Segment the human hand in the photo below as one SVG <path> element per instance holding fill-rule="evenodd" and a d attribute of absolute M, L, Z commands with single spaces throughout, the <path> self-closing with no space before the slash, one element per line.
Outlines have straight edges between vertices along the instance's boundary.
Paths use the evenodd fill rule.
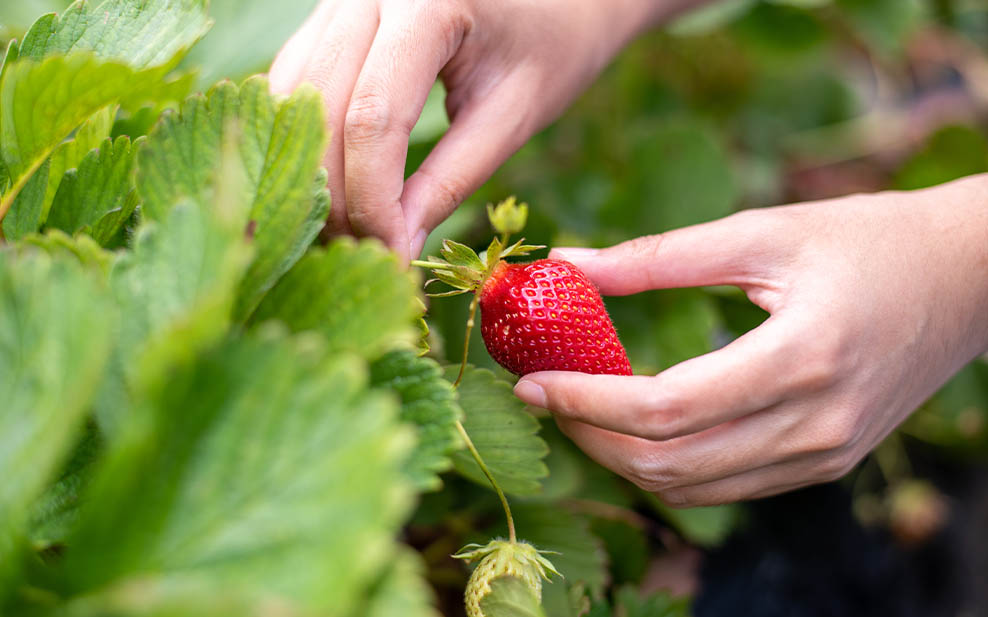
<path fill-rule="evenodd" d="M 313 83 L 324 95 L 332 138 L 326 161 L 334 205 L 328 223 L 329 232 L 380 236 L 406 260 L 419 254 L 428 233 L 535 132 L 551 121 L 571 102 L 630 37 L 647 24 L 698 0 L 504 0 L 323 0 L 302 28 L 287 42 L 269 71 L 272 91 L 287 94 L 303 81 Z M 404 181 L 404 168 L 409 136 L 438 74 L 447 88 L 446 108 L 451 119 L 450 129 L 414 175 Z"/>
<path fill-rule="evenodd" d="M 563 372 L 534 373 L 521 379 L 514 392 L 527 403 L 552 410 L 561 429 L 592 458 L 676 507 L 710 505 L 766 496 L 843 476 L 956 371 L 988 348 L 988 174 L 925 191 L 855 196 L 832 201 L 743 212 L 722 220 L 635 240 L 605 250 L 558 249 L 550 256 L 576 262 L 606 295 L 625 295 L 651 289 L 708 285 L 736 285 L 771 315 L 763 324 L 720 350 L 683 362 L 655 376 L 595 376 Z"/>

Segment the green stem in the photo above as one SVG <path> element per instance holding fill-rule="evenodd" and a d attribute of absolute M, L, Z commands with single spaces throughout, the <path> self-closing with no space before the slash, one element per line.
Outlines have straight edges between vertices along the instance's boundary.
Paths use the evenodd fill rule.
<path fill-rule="evenodd" d="M 475 321 L 475 317 L 480 297 L 481 289 L 478 289 L 475 293 L 470 305 L 469 311 L 469 315 L 467 323 L 460 370 L 453 386 L 457 387 L 460 383 L 463 377 L 467 363 L 470 338 Z"/>
<path fill-rule="evenodd" d="M 472 441 L 462 423 L 457 421 L 456 426 L 468 449 L 482 471 L 499 497 L 506 516 L 510 543 L 516 543 L 516 532 L 510 506 L 503 491 L 485 463 Z M 471 301 L 465 335 L 461 365 L 458 375 L 453 385 L 454 388 L 459 386 L 464 375 L 467 364 L 470 339 L 478 306 L 481 289 L 477 289 Z"/>
<path fill-rule="evenodd" d="M 457 421 L 456 426 L 468 449 L 497 494 L 500 500 L 506 516 L 510 543 L 516 543 L 516 533 L 513 519 L 509 504 L 504 493 L 484 462 L 461 422 Z"/>

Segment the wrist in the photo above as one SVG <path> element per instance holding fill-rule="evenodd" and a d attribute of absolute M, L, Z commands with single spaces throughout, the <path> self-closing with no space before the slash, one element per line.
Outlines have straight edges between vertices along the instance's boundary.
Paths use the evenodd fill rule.
<path fill-rule="evenodd" d="M 922 206 L 932 213 L 929 231 L 940 252 L 939 256 L 945 266 L 941 281 L 955 280 L 956 304 L 967 309 L 961 314 L 960 319 L 967 341 L 965 362 L 988 351 L 988 173 L 965 178 L 946 184 L 912 193 Z"/>

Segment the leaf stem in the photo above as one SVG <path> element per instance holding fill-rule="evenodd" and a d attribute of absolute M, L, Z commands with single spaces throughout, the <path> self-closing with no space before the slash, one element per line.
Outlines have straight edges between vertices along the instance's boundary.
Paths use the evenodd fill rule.
<path fill-rule="evenodd" d="M 468 449 L 497 494 L 500 500 L 506 516 L 507 523 L 509 534 L 509 540 L 513 545 L 517 541 L 515 528 L 513 519 L 509 504 L 504 493 L 484 462 L 465 429 L 462 423 L 458 419 L 456 426 Z"/>

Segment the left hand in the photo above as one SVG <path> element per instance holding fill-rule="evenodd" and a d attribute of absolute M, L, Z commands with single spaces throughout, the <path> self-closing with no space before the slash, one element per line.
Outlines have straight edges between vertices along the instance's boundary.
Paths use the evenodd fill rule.
<path fill-rule="evenodd" d="M 842 477 L 955 372 L 988 348 L 988 175 L 924 191 L 855 196 L 821 203 L 745 211 L 722 220 L 640 239 L 602 250 L 558 249 L 550 256 L 575 262 L 608 295 L 625 295 L 651 289 L 708 285 L 735 285 L 772 315 L 763 324 L 720 350 L 683 362 L 655 376 L 597 376 L 565 372 L 533 373 L 521 379 L 514 391 L 524 402 L 552 410 L 562 431 L 595 460 L 677 507 L 719 504 L 766 496 Z"/>

